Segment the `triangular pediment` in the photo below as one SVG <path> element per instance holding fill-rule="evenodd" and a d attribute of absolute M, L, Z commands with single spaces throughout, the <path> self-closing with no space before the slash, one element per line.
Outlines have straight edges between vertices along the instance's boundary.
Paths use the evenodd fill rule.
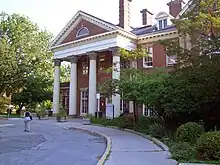
<path fill-rule="evenodd" d="M 74 16 L 62 30 L 57 36 L 54 40 L 52 44 L 52 47 L 79 39 L 107 32 L 114 30 L 118 29 L 117 28 L 115 25 L 98 18 L 82 11 L 78 11 Z M 77 35 L 80 33 L 84 34 L 86 35 Z M 87 30 L 88 34 L 86 32 Z"/>

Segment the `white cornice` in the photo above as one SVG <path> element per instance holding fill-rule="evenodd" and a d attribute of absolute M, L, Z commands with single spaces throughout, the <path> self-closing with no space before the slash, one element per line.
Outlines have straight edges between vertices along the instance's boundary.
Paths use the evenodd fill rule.
<path fill-rule="evenodd" d="M 118 35 L 131 40 L 132 41 L 141 43 L 153 38 L 156 40 L 157 38 L 161 38 L 163 36 L 169 37 L 169 35 L 176 34 L 178 35 L 178 31 L 175 29 L 173 30 L 171 30 L 159 33 L 153 33 L 145 35 L 137 36 L 133 34 L 127 33 L 123 31 L 119 30 L 116 30 L 100 34 L 84 38 L 70 42 L 63 44 L 51 47 L 51 50 L 54 51 L 60 49 L 64 49 L 68 47 L 71 47 L 71 45 L 75 45 L 76 46 L 81 45 L 85 43 L 92 42 L 98 42 L 107 38 L 115 36 L 116 37 Z"/>
<path fill-rule="evenodd" d="M 176 30 L 172 30 L 174 31 L 169 31 L 161 33 L 153 34 L 145 36 L 142 36 L 138 37 L 138 42 L 136 43 L 140 44 L 150 41 L 152 42 L 163 39 L 169 39 L 169 37 L 172 38 L 175 36 L 176 37 L 178 37 L 178 31 Z"/>

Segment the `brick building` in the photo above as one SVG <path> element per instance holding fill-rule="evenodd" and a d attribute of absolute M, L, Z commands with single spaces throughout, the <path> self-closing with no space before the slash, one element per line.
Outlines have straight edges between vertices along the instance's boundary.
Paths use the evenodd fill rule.
<path fill-rule="evenodd" d="M 120 59 L 119 49 L 122 48 L 129 50 L 136 49 L 137 45 L 141 45 L 149 51 L 149 56 L 132 63 L 136 68 L 148 71 L 154 67 L 167 67 L 172 66 L 175 62 L 175 57 L 171 56 L 167 56 L 162 46 L 155 42 L 159 40 L 179 38 L 177 30 L 170 20 L 173 18 L 178 17 L 188 8 L 186 7 L 182 9 L 182 0 L 173 0 L 168 3 L 169 13 L 163 12 L 158 12 L 155 16 L 146 9 L 141 10 L 140 15 L 142 18 L 143 26 L 139 27 L 130 27 L 130 5 L 132 5 L 132 0 L 119 0 L 119 24 L 117 25 L 108 22 L 82 11 L 78 11 L 74 17 L 69 22 L 58 35 L 53 42 L 51 48 L 54 53 L 54 61 L 55 69 L 54 84 L 53 105 L 54 113 L 58 112 L 60 101 L 67 106 L 69 115 L 82 116 L 88 114 L 94 114 L 97 109 L 97 102 L 96 98 L 97 84 L 102 82 L 110 78 L 119 78 L 119 73 L 113 70 L 111 74 L 104 73 L 103 70 L 112 67 L 114 63 L 122 63 L 113 67 L 123 67 L 123 63 Z M 117 95 L 110 98 L 101 97 L 100 107 L 103 112 L 105 112 L 105 106 L 110 100 L 115 107 L 115 116 L 120 115 L 120 110 L 124 105 L 132 111 L 133 103 L 120 100 L 120 95 Z M 69 83 L 62 83 L 60 86 L 60 66 L 62 61 L 66 61 L 71 63 L 71 74 Z M 150 115 L 150 111 L 147 110 L 144 105 L 139 105 L 140 112 L 146 115 Z M 152 24 L 154 18 L 157 24 Z M 185 42 L 180 40 L 180 44 Z"/>

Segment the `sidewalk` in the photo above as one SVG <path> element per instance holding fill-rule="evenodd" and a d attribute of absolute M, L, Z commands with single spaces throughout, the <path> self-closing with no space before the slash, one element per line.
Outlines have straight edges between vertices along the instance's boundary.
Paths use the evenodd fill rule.
<path fill-rule="evenodd" d="M 110 128 L 101 127 L 90 125 L 85 125 L 84 126 L 82 122 L 67 122 L 69 123 L 60 124 L 67 127 L 71 127 L 83 129 L 103 134 L 107 136 L 111 139 L 112 143 L 112 146 L 110 155 L 108 159 L 107 161 L 106 159 L 105 165 L 160 165 L 175 165 L 178 163 L 172 159 L 168 159 L 169 157 L 168 153 L 149 140 L 135 134 Z"/>

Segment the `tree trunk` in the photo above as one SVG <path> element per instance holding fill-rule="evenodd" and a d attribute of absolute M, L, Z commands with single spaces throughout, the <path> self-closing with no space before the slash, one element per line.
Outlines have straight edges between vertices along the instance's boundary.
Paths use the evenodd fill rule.
<path fill-rule="evenodd" d="M 134 122 L 138 121 L 137 120 L 137 112 L 136 105 L 136 101 L 133 101 L 133 105 L 134 115 Z"/>

